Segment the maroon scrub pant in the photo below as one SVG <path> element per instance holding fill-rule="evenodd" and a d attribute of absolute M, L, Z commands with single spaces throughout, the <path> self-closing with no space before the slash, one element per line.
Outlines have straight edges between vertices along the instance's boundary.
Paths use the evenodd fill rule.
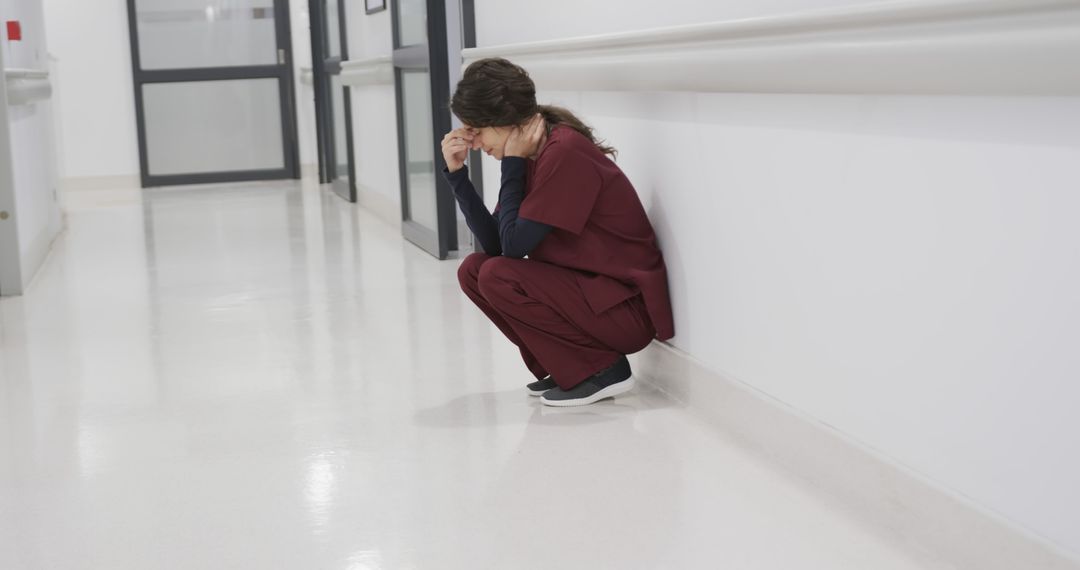
<path fill-rule="evenodd" d="M 527 367 L 539 380 L 550 374 L 561 389 L 570 389 L 588 377 L 610 366 L 621 356 L 639 351 L 650 343 L 655 333 L 640 294 L 599 314 L 590 308 L 572 270 L 538 261 L 473 253 L 459 267 L 458 276 L 463 291 L 519 349 Z"/>

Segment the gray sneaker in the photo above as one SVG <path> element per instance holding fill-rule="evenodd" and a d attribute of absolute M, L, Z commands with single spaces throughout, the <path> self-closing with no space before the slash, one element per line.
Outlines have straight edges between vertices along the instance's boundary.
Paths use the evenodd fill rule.
<path fill-rule="evenodd" d="M 628 360 L 623 355 L 611 366 L 589 377 L 570 390 L 564 390 L 560 388 L 554 388 L 543 393 L 541 400 L 544 405 L 564 407 L 588 405 L 604 399 L 628 392 L 634 387 L 634 380 L 631 376 L 631 371 Z"/>
<path fill-rule="evenodd" d="M 530 396 L 541 396 L 546 392 L 557 387 L 557 385 L 553 378 L 549 375 L 543 379 L 527 384 L 526 388 Z"/>

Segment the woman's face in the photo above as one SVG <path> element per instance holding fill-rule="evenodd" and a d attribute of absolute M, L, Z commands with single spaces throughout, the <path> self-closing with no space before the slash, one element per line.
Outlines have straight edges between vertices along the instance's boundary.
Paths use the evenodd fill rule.
<path fill-rule="evenodd" d="M 508 138 L 513 131 L 513 127 L 503 126 L 505 127 L 483 127 L 479 128 L 467 127 L 475 135 L 474 143 L 478 148 L 499 161 L 503 158 L 505 145 Z"/>

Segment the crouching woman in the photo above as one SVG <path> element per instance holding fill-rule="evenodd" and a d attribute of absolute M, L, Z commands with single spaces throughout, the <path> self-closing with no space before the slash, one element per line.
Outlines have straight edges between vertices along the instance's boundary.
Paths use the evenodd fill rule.
<path fill-rule="evenodd" d="M 467 256 L 458 272 L 463 291 L 520 350 L 524 363 L 536 378 L 526 389 L 551 407 L 585 405 L 629 391 L 634 385 L 626 355 L 642 350 L 655 338 L 665 340 L 674 335 L 666 268 L 654 231 L 633 186 L 611 157 L 616 151 L 595 139 L 592 130 L 566 109 L 536 104 L 535 85 L 525 70 L 502 58 L 479 60 L 468 67 L 451 100 L 451 110 L 465 126 L 447 134 L 442 143 L 446 175 L 470 228 L 484 251 Z M 496 212 L 488 211 L 469 180 L 465 158 L 472 149 L 481 149 L 501 163 L 501 185 Z"/>

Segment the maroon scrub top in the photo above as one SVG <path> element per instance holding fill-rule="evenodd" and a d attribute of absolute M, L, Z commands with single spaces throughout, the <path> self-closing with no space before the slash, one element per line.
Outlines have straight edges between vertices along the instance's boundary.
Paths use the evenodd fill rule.
<path fill-rule="evenodd" d="M 535 160 L 528 161 L 526 193 L 519 211 L 519 217 L 553 226 L 552 230 L 528 256 L 532 259 L 582 271 L 577 278 L 589 306 L 598 314 L 640 293 L 656 332 L 656 339 L 665 340 L 675 336 L 666 267 L 653 230 L 636 191 L 621 169 L 586 137 L 568 126 L 556 125 Z"/>

